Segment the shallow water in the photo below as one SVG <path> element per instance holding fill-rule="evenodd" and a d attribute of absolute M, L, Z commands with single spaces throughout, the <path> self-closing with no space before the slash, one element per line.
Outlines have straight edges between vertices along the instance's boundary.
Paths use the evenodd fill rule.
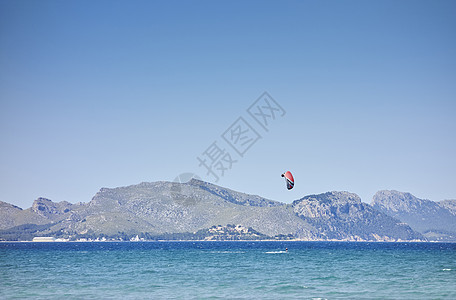
<path fill-rule="evenodd" d="M 364 243 L 332 242 L 127 242 L 121 243 L 102 242 L 98 243 L 0 243 L 0 299 L 40 299 L 111 299 L 115 298 L 130 299 L 173 299 L 310 299 L 314 298 L 333 299 L 456 299 L 456 244 L 432 243 Z"/>

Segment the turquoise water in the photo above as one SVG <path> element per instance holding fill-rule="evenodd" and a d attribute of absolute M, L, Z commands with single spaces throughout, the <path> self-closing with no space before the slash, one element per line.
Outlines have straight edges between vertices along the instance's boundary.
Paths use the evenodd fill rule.
<path fill-rule="evenodd" d="M 117 243 L 105 242 L 101 243 L 0 243 L 0 299 L 7 299 L 157 299 L 313 299 L 456 299 L 456 244 L 430 243 L 366 243 L 322 242 L 131 242 Z"/>

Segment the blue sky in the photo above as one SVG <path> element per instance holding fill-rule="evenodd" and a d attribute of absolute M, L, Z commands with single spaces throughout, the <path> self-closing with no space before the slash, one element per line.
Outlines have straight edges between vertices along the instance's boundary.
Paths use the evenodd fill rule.
<path fill-rule="evenodd" d="M 87 202 L 102 187 L 114 187 L 161 180 L 171 181 L 180 173 L 191 172 L 210 182 L 214 180 L 197 161 L 214 141 L 236 161 L 216 183 L 229 188 L 287 202 L 312 194 L 335 190 L 347 190 L 358 194 L 367 203 L 379 189 L 395 189 L 436 201 L 456 198 L 456 17 L 456 1 L 80 1 L 0 1 L 0 199 L 27 209 L 38 196 L 47 197 L 54 201 Z M 241 158 L 221 136 L 240 116 L 262 136 Z M 287 113 L 271 122 L 267 133 L 245 111 L 266 90 Z M 280 173 L 291 169 L 296 179 L 295 189 L 287 191 Z"/>

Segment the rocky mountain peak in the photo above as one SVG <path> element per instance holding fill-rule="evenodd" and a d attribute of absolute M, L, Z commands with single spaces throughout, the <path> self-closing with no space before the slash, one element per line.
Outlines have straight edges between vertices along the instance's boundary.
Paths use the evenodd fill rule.
<path fill-rule="evenodd" d="M 435 209 L 435 202 L 428 200 L 418 198 L 407 192 L 401 192 L 394 190 L 383 190 L 376 193 L 373 198 L 371 205 L 376 208 L 380 208 L 387 211 L 394 212 L 411 212 L 420 211 L 424 209 Z"/>
<path fill-rule="evenodd" d="M 408 193 L 396 191 L 380 191 L 375 194 L 371 203 L 374 208 L 408 224 L 415 230 L 422 233 L 431 240 L 456 240 L 456 201 L 452 200 L 448 200 L 439 202 L 424 199 L 420 199 Z"/>
<path fill-rule="evenodd" d="M 357 203 L 361 203 L 361 198 L 356 194 L 345 191 L 334 191 L 316 195 L 309 195 L 302 198 L 293 202 L 293 205 L 296 205 L 303 201 L 312 202 L 317 202 L 321 204 L 334 205 L 348 204 L 349 203 L 353 204 Z"/>
<path fill-rule="evenodd" d="M 358 195 L 344 191 L 334 191 L 316 195 L 310 195 L 303 198 L 292 203 L 293 210 L 299 217 L 305 220 L 317 228 L 322 237 L 326 238 L 339 239 L 348 238 L 352 240 L 368 240 L 372 239 L 383 240 L 394 240 L 393 236 L 404 240 L 419 239 L 423 237 L 419 234 L 415 233 L 409 226 L 401 224 L 399 220 L 390 217 L 373 209 L 370 205 L 363 203 Z M 345 236 L 341 235 L 340 232 L 344 232 Z"/>
<path fill-rule="evenodd" d="M 311 218 L 331 218 L 344 216 L 344 218 L 349 216 L 363 209 L 363 204 L 359 196 L 353 193 L 342 191 L 334 191 L 321 194 L 305 196 L 305 197 L 292 203 L 295 212 L 302 217 Z"/>
<path fill-rule="evenodd" d="M 49 199 L 40 197 L 40 198 L 36 199 L 33 204 L 31 210 L 32 208 L 32 211 L 40 215 L 45 216 L 52 215 L 56 215 L 69 212 L 72 205 L 71 203 L 64 201 L 57 203 L 56 203 Z"/>
<path fill-rule="evenodd" d="M 202 185 L 207 183 L 203 181 L 195 178 L 191 178 L 187 183 L 187 184 L 194 185 Z"/>

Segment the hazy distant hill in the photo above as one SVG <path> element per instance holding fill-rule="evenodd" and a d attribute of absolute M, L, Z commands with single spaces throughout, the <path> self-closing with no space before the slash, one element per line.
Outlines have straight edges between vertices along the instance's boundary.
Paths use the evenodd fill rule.
<path fill-rule="evenodd" d="M 259 196 L 245 194 L 194 179 L 187 183 L 156 182 L 109 189 L 103 188 L 87 203 L 71 204 L 67 202 L 55 203 L 48 199 L 40 198 L 34 201 L 32 208 L 24 210 L 3 202 L 0 207 L 0 239 L 8 240 L 31 239 L 35 236 L 50 236 L 65 238 L 118 238 L 127 239 L 138 235 L 147 239 L 160 238 L 211 238 L 210 233 L 217 234 L 218 239 L 223 238 L 229 239 L 236 235 L 236 239 L 262 237 L 260 238 L 297 238 L 307 240 L 331 240 L 412 240 L 423 238 L 407 226 L 361 202 L 357 195 L 344 192 L 334 192 L 318 195 L 307 196 L 288 205 L 280 202 L 265 199 Z M 220 230 L 216 232 L 213 228 L 219 225 Z M 232 234 L 220 234 L 231 230 Z M 244 228 L 236 231 L 231 228 Z"/>
<path fill-rule="evenodd" d="M 411 194 L 402 192 L 385 190 L 377 192 L 374 196 L 371 204 L 375 208 L 393 217 L 401 220 L 409 225 L 415 230 L 421 233 L 431 240 L 437 240 L 456 241 L 456 200 L 448 200 L 437 202 L 417 198 Z"/>

